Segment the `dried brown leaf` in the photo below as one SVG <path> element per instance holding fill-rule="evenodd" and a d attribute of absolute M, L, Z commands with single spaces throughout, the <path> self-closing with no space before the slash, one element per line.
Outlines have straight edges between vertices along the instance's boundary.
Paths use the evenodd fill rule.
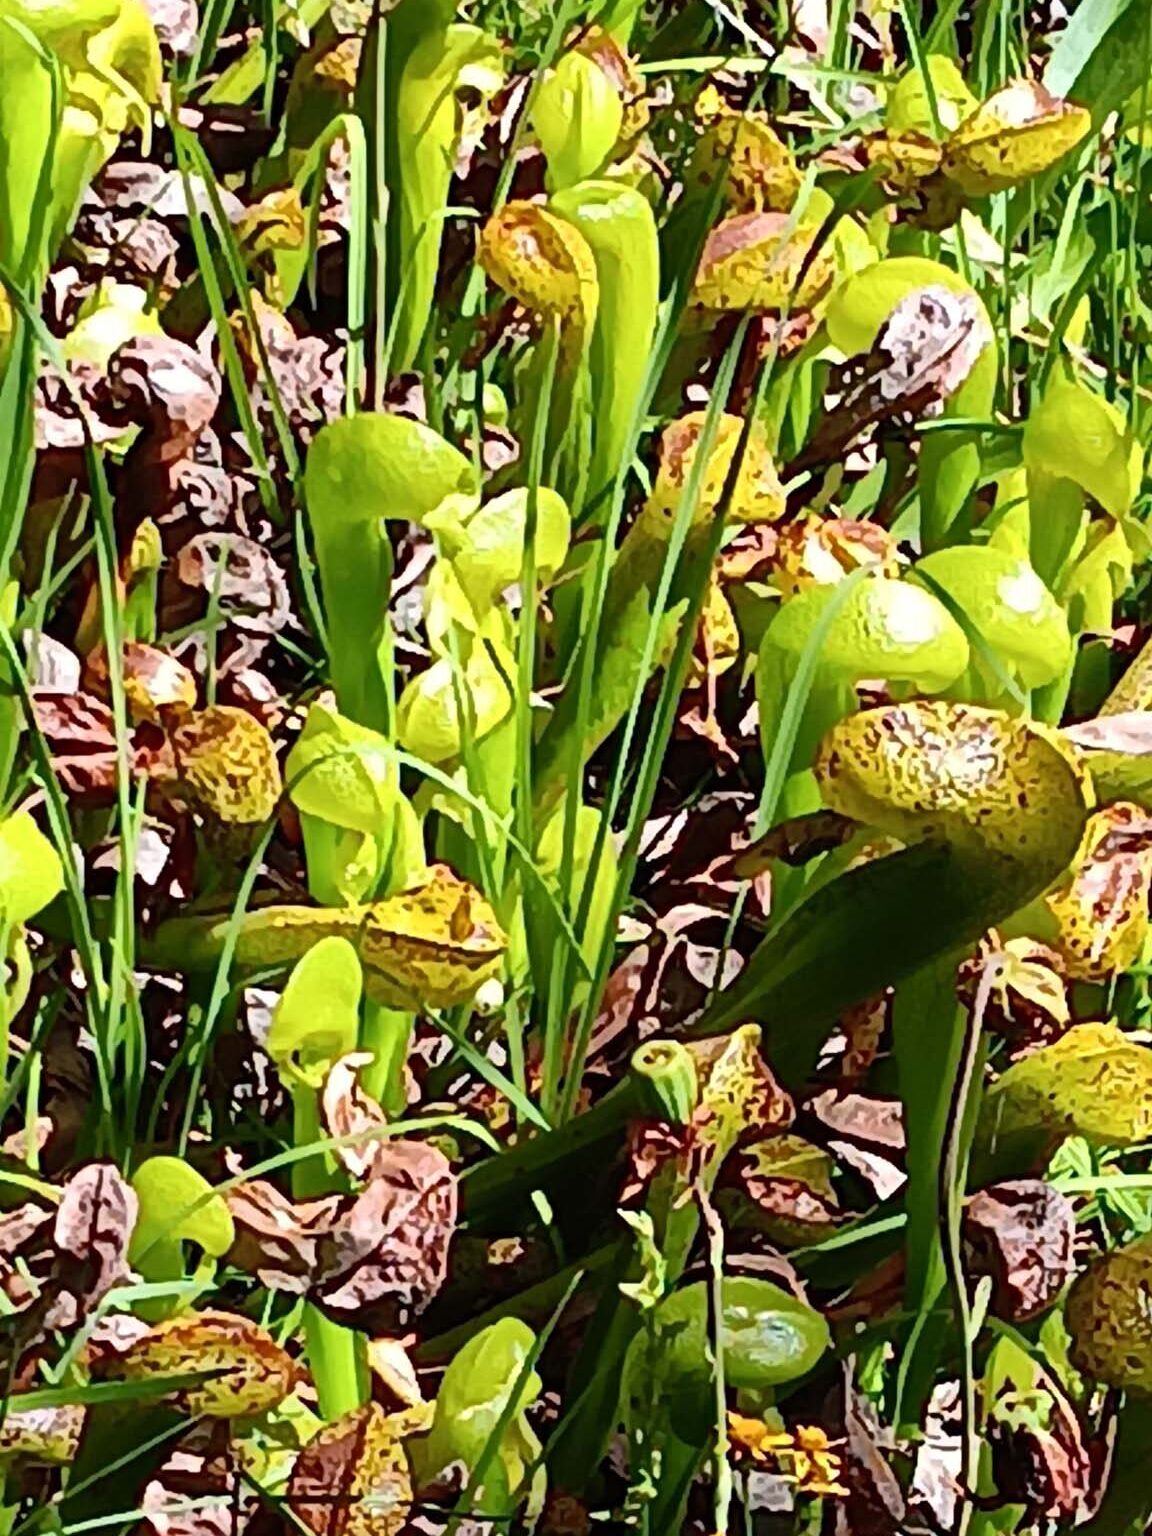
<path fill-rule="evenodd" d="M 127 1259 L 128 1244 L 138 1211 L 137 1195 L 112 1164 L 94 1163 L 78 1170 L 66 1184 L 53 1227 L 56 1256 L 52 1286 L 55 1296 L 44 1320 L 48 1329 L 73 1327 L 113 1288 L 131 1277 Z"/>
<path fill-rule="evenodd" d="M 337 1148 L 337 1155 L 353 1178 L 361 1181 L 372 1178 L 377 1167 L 388 1162 L 388 1144 L 377 1134 L 374 1138 L 371 1133 L 384 1131 L 388 1122 L 379 1104 L 364 1091 L 358 1080 L 359 1070 L 374 1060 L 373 1054 L 360 1052 L 343 1057 L 335 1063 L 329 1072 L 322 1091 L 323 1120 L 328 1134 L 334 1138 L 366 1136 L 363 1142 Z"/>
<path fill-rule="evenodd" d="M 317 1248 L 321 1237 L 330 1231 L 344 1200 L 339 1194 L 312 1201 L 291 1201 L 266 1181 L 250 1180 L 231 1189 L 226 1196 L 236 1235 L 228 1260 L 248 1273 L 255 1274 L 266 1287 L 300 1295 L 305 1294 L 317 1269 Z"/>
<path fill-rule="evenodd" d="M 992 1311 L 1013 1323 L 1025 1321 L 1052 1306 L 1075 1270 L 1073 1257 L 1076 1223 L 1075 1211 L 1069 1199 L 1042 1180 L 1027 1179 L 993 1185 L 970 1198 L 964 1214 L 964 1233 L 973 1272 L 990 1276 L 993 1281 Z"/>
<path fill-rule="evenodd" d="M 724 1204 L 736 1221 L 765 1232 L 771 1240 L 783 1247 L 814 1242 L 829 1234 L 843 1218 L 831 1179 L 834 1162 L 827 1152 L 799 1136 L 785 1134 L 766 1137 L 740 1149 L 730 1161 L 725 1176 Z"/>
<path fill-rule="evenodd" d="M 302 1448 L 293 1468 L 286 1501 L 293 1515 L 316 1536 L 398 1536 L 405 1526 L 413 1495 L 412 1480 L 402 1436 L 411 1426 L 404 1415 L 389 1416 L 379 1404 L 369 1403 L 328 1424 Z"/>
<path fill-rule="evenodd" d="M 316 1282 L 309 1295 L 316 1305 L 336 1319 L 375 1333 L 396 1331 L 431 1300 L 445 1279 L 449 1243 L 456 1224 L 457 1184 L 447 1158 L 439 1150 L 418 1141 L 392 1140 L 381 1145 L 370 1184 L 346 1205 L 330 1233 L 320 1239 Z"/>
<path fill-rule="evenodd" d="M 108 365 L 108 396 L 119 419 L 145 428 L 149 456 L 169 463 L 186 457 L 217 411 L 222 393 L 222 379 L 213 364 L 192 348 L 167 336 L 141 335 L 115 351 Z"/>
<path fill-rule="evenodd" d="M 1014 1054 L 1022 1054 L 1058 1039 L 1071 1024 L 1063 958 L 1055 950 L 1028 938 L 1016 938 L 997 946 L 1000 964 L 993 971 L 984 1014 L 983 1026 L 1001 1035 L 1008 1042 Z M 971 1009 L 974 1005 L 991 949 L 984 943 L 978 954 L 962 964 L 957 973 L 958 994 Z"/>
<path fill-rule="evenodd" d="M 1133 965 L 1140 957 L 1148 930 L 1149 895 L 1152 890 L 1152 816 L 1139 805 L 1120 801 L 1095 812 L 1089 820 L 1081 849 L 1070 878 L 1044 898 L 1058 928 L 1054 942 L 1068 975 L 1076 980 L 1103 981 Z"/>
<path fill-rule="evenodd" d="M 254 540 L 236 534 L 211 532 L 196 535 L 178 552 L 177 567 L 178 580 L 186 586 L 200 589 L 237 628 L 256 634 L 273 634 L 284 628 L 292 619 L 291 599 L 284 573 L 268 551 Z"/>

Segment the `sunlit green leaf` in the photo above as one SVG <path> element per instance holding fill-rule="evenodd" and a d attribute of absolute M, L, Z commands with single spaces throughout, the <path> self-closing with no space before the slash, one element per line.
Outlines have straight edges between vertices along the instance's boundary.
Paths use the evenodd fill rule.
<path fill-rule="evenodd" d="M 541 1392 L 541 1380 L 534 1370 L 524 1369 L 536 1343 L 532 1330 L 520 1320 L 509 1316 L 481 1330 L 456 1353 L 445 1372 L 437 1396 L 432 1428 L 427 1438 L 413 1445 L 419 1471 L 430 1476 L 459 1461 L 471 1472 L 488 1449 L 490 1439 L 505 1420 L 496 1452 L 484 1474 L 483 1487 L 470 1490 L 471 1506 L 491 1515 L 509 1515 L 527 1491 L 523 1486 L 540 1444 L 525 1415 Z"/>
<path fill-rule="evenodd" d="M 915 66 L 904 73 L 888 93 L 885 109 L 885 126 L 890 134 L 920 133 L 941 137 L 955 130 L 977 107 L 977 102 L 955 62 L 947 55 L 929 54 L 924 61 L 924 67 Z"/>
<path fill-rule="evenodd" d="M 1057 374 L 1027 419 L 1023 437 L 1024 462 L 1030 473 L 1072 481 L 1116 518 L 1128 512 L 1141 483 L 1144 453 L 1116 405 L 1072 378 Z"/>
<path fill-rule="evenodd" d="M 60 858 L 54 846 L 44 835 L 28 811 L 19 811 L 0 822 L 0 903 L 5 921 L 13 925 L 27 922 L 51 902 L 63 888 L 64 876 Z"/>
<path fill-rule="evenodd" d="M 1063 610 L 1028 562 L 991 547 L 960 546 L 934 552 L 914 567 L 953 600 L 998 661 L 1026 688 L 1038 687 L 1062 675 L 1072 656 L 1072 642 Z M 992 692 L 997 691 L 994 676 L 987 679 Z M 974 656 L 974 664 L 980 668 L 982 658 Z"/>
<path fill-rule="evenodd" d="M 359 1027 L 359 1013 L 363 984 L 361 963 L 354 945 L 344 936 L 334 935 L 320 938 L 295 964 L 275 1008 L 264 1048 L 287 1080 L 318 1089 L 334 1062 L 355 1049 Z"/>
<path fill-rule="evenodd" d="M 549 187 L 555 192 L 595 175 L 609 159 L 620 136 L 623 122 L 623 105 L 618 90 L 598 62 L 576 50 L 565 53 L 541 78 L 531 112 L 531 123 L 547 159 Z"/>

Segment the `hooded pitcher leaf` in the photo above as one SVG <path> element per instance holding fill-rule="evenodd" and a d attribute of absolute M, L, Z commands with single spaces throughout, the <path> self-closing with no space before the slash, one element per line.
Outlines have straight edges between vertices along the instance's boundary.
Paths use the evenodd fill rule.
<path fill-rule="evenodd" d="M 946 143 L 942 164 L 943 173 L 967 194 L 980 197 L 1016 184 L 1047 170 L 1084 139 L 1092 127 L 1089 110 L 1054 96 L 1036 82 L 1020 80 L 1009 84 L 988 98 L 953 131 Z"/>
<path fill-rule="evenodd" d="M 294 1362 L 265 1329 L 243 1316 L 210 1309 L 173 1317 L 157 1325 L 107 1365 L 107 1375 L 114 1379 L 146 1382 L 153 1378 L 205 1373 L 209 1379 L 197 1386 L 177 1389 L 173 1399 L 191 1414 L 223 1419 L 252 1416 L 277 1406 L 294 1388 L 299 1374 Z"/>

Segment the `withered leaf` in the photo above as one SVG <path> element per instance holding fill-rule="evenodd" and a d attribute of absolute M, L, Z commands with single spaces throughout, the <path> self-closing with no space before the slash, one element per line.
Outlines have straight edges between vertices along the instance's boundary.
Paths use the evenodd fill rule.
<path fill-rule="evenodd" d="M 317 1267 L 317 1247 L 320 1237 L 331 1229 L 345 1198 L 335 1194 L 318 1200 L 293 1202 L 267 1181 L 250 1180 L 230 1190 L 226 1197 L 235 1228 L 235 1240 L 228 1256 L 230 1263 L 257 1276 L 266 1287 L 300 1295 L 306 1293 Z"/>
<path fill-rule="evenodd" d="M 787 525 L 780 530 L 771 569 L 773 584 L 785 598 L 813 586 L 835 584 L 860 566 L 886 577 L 896 577 L 901 573 L 897 542 L 888 530 L 866 520 L 813 516 L 803 521 Z"/>
<path fill-rule="evenodd" d="M 274 634 L 291 621 L 291 600 L 284 573 L 266 549 L 254 540 L 236 534 L 212 532 L 196 535 L 179 551 L 177 571 L 180 582 L 187 586 L 202 589 L 237 628 L 260 634 Z"/>
<path fill-rule="evenodd" d="M 99 802 L 115 791 L 118 758 L 113 716 L 110 708 L 89 694 L 72 694 L 33 690 L 31 703 L 34 722 L 48 744 L 53 769 L 66 793 L 81 802 Z"/>
<path fill-rule="evenodd" d="M 193 1430 L 179 1441 L 159 1472 L 143 1489 L 139 1507 L 144 1520 L 138 1536 L 256 1536 L 252 1522 L 258 1508 L 258 1497 L 243 1479 L 235 1447 L 220 1443 L 216 1425 L 209 1425 L 207 1434 Z"/>
<path fill-rule="evenodd" d="M 1077 745 L 1085 748 L 1136 756 L 1152 755 L 1152 710 L 1131 710 L 1113 714 L 1107 714 L 1066 727 L 1063 734 Z"/>
<path fill-rule="evenodd" d="M 32 1462 L 69 1466 L 75 1458 L 85 1417 L 85 1408 L 78 1403 L 38 1409 L 20 1409 L 18 1394 L 8 1398 L 5 1415 L 0 1423 L 0 1458 L 15 1456 Z"/>
<path fill-rule="evenodd" d="M 322 1091 L 322 1108 L 325 1127 L 332 1138 L 369 1135 L 386 1127 L 386 1118 L 378 1103 L 367 1095 L 358 1082 L 358 1071 L 374 1059 L 370 1053 L 359 1052 L 346 1056 L 335 1063 L 329 1072 Z M 357 1180 L 370 1179 L 377 1165 L 388 1158 L 388 1144 L 379 1137 L 337 1148 L 337 1154 L 347 1171 Z"/>
<path fill-rule="evenodd" d="M 319 1536 L 397 1536 L 405 1527 L 413 1495 L 411 1475 L 402 1437 L 425 1418 L 424 1413 L 390 1415 L 374 1401 L 326 1425 L 303 1447 L 293 1467 L 287 1495 L 288 1508 L 305 1527 Z"/>
<path fill-rule="evenodd" d="M 1023 1322 L 1052 1306 L 1074 1272 L 1075 1211 L 1069 1199 L 1042 1180 L 1028 1179 L 996 1184 L 975 1194 L 966 1205 L 963 1230 L 973 1272 L 989 1275 L 993 1281 L 992 1310 L 1009 1321 Z"/>
<path fill-rule="evenodd" d="M 164 335 L 142 335 L 126 343 L 113 354 L 108 366 L 108 394 L 117 415 L 123 422 L 137 424 L 148 431 L 150 455 L 161 462 L 173 462 L 187 456 L 198 436 L 208 427 L 221 401 L 222 379 L 211 362 L 190 346 Z"/>
<path fill-rule="evenodd" d="M 738 878 L 750 879 L 770 868 L 773 861 L 780 861 L 792 867 L 801 867 L 822 854 L 843 845 L 857 833 L 859 824 L 835 811 L 821 810 L 791 818 L 773 828 L 761 838 L 738 852 L 732 860 L 732 871 Z"/>
<path fill-rule="evenodd" d="M 848 445 L 876 426 L 892 419 L 909 421 L 935 416 L 966 380 L 982 351 L 993 341 L 991 327 L 983 304 L 975 293 L 957 292 L 935 284 L 910 292 L 896 305 L 869 353 L 844 365 L 839 381 L 843 394 L 841 401 L 821 419 L 809 444 L 790 466 L 791 472 L 838 459 Z"/>
<path fill-rule="evenodd" d="M 72 1327 L 114 1287 L 129 1278 L 127 1257 L 128 1244 L 138 1211 L 137 1195 L 112 1164 L 94 1163 L 78 1170 L 67 1183 L 55 1218 L 53 1237 L 57 1252 L 53 1285 L 56 1296 L 45 1318 L 46 1328 Z"/>
<path fill-rule="evenodd" d="M 796 1135 L 784 1134 L 762 1138 L 739 1150 L 726 1169 L 723 1205 L 736 1221 L 765 1232 L 771 1240 L 782 1246 L 810 1243 L 829 1233 L 843 1218 L 831 1179 L 833 1159 L 821 1148 Z"/>
<path fill-rule="evenodd" d="M 370 1184 L 345 1207 L 332 1230 L 319 1241 L 316 1282 L 309 1294 L 315 1304 L 334 1318 L 373 1333 L 396 1331 L 431 1300 L 443 1283 L 457 1211 L 457 1182 L 446 1157 L 437 1149 L 415 1140 L 394 1140 L 381 1145 Z"/>
<path fill-rule="evenodd" d="M 1059 1039 L 1071 1022 L 1062 957 L 1053 949 L 1023 936 L 999 945 L 1000 964 L 992 974 L 984 1015 L 984 1027 L 1003 1036 L 1016 1055 Z M 958 994 L 970 1008 L 974 1006 L 990 950 L 982 944 L 980 953 L 962 964 L 957 973 Z"/>
<path fill-rule="evenodd" d="M 1039 174 L 1057 162 L 1091 131 L 1092 119 L 1090 111 L 1053 95 L 1038 82 L 1024 79 L 1010 82 L 978 106 L 951 134 L 944 147 L 941 171 L 969 196 L 983 197 Z"/>
<path fill-rule="evenodd" d="M 1149 894 L 1152 889 L 1152 816 L 1139 805 L 1120 801 L 1096 812 L 1090 817 L 1081 850 L 1070 878 L 1044 899 L 1058 926 L 1054 944 L 1073 979 L 1102 981 L 1134 964 L 1141 954 L 1148 929 Z"/>
<path fill-rule="evenodd" d="M 841 1479 L 849 1490 L 847 1499 L 836 1504 L 836 1536 L 894 1536 L 906 1528 L 906 1502 L 902 1486 L 885 1454 L 891 1447 L 891 1435 L 887 1434 L 873 1406 L 854 1386 L 850 1365 L 845 1365 L 841 1402 L 831 1417 L 842 1425 Z"/>
<path fill-rule="evenodd" d="M 198 35 L 199 13 L 196 0 L 146 0 L 146 7 L 152 19 L 161 47 L 168 53 L 179 56 L 187 56 L 195 53 Z"/>
<path fill-rule="evenodd" d="M 386 1140 L 377 1146 L 366 1187 L 359 1193 L 303 1202 L 290 1201 L 269 1184 L 253 1180 L 229 1192 L 228 1203 L 237 1232 L 229 1259 L 272 1288 L 304 1295 L 335 1319 L 373 1334 L 396 1332 L 431 1300 L 444 1281 L 457 1209 L 456 1180 L 446 1157 L 439 1150 L 415 1140 Z"/>
<path fill-rule="evenodd" d="M 162 1321 L 120 1355 L 104 1363 L 104 1373 L 116 1379 L 134 1380 L 209 1372 L 219 1373 L 202 1384 L 176 1392 L 175 1400 L 190 1413 L 215 1419 L 254 1415 L 275 1407 L 296 1387 L 298 1373 L 294 1362 L 263 1327 L 240 1315 L 212 1310 L 181 1314 Z"/>
<path fill-rule="evenodd" d="M 194 707 L 196 700 L 196 681 L 191 671 L 174 657 L 158 647 L 136 642 L 126 642 L 123 649 L 122 674 L 127 709 L 133 719 L 155 721 L 166 711 L 176 715 L 187 713 Z M 105 701 L 111 696 L 108 654 L 102 644 L 86 657 L 82 682 L 91 693 Z"/>
<path fill-rule="evenodd" d="M 298 336 L 289 318 L 255 294 L 253 298 L 253 309 L 263 349 L 263 359 L 255 356 L 248 327 L 240 327 L 240 343 L 251 377 L 254 400 L 261 416 L 272 417 L 262 366 L 264 360 L 279 397 L 279 404 L 290 424 L 306 442 L 326 423 L 340 415 L 344 399 L 344 349 L 328 337 L 317 335 Z M 348 43 L 359 44 L 360 39 L 349 39 Z"/>
<path fill-rule="evenodd" d="M 990 1429 L 993 1480 L 1002 1499 L 1007 1503 L 1023 1505 L 1028 1526 L 1057 1521 L 1074 1523 L 1089 1510 L 1095 1478 L 1093 1459 L 1077 1418 L 1070 1406 L 1058 1397 L 1053 1397 L 1048 1426 L 1042 1427 L 1035 1414 L 992 1414 Z"/>

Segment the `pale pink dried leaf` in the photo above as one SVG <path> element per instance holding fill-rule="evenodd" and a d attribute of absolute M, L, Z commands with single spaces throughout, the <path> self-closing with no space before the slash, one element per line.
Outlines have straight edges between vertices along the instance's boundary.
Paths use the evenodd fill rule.
<path fill-rule="evenodd" d="M 284 628 L 292 620 L 292 603 L 284 573 L 269 552 L 256 541 L 236 534 L 211 532 L 196 535 L 181 549 L 177 558 L 177 573 L 181 584 L 203 590 L 223 614 L 240 629 L 260 634 L 273 634 Z"/>
<path fill-rule="evenodd" d="M 320 1241 L 318 1275 L 310 1298 L 329 1315 L 376 1333 L 399 1330 L 434 1297 L 445 1279 L 449 1242 L 456 1226 L 457 1183 L 447 1158 L 437 1149 L 415 1140 L 394 1140 L 382 1145 L 371 1182 L 344 1210 L 330 1233 Z"/>
<path fill-rule="evenodd" d="M 344 1201 L 338 1194 L 311 1201 L 291 1201 L 267 1181 L 250 1180 L 230 1190 L 226 1197 L 235 1228 L 235 1240 L 228 1261 L 256 1277 L 268 1288 L 301 1295 L 306 1293 L 317 1269 L 317 1248 L 321 1237 L 331 1230 Z"/>
<path fill-rule="evenodd" d="M 1074 1252 L 1077 1213 L 1068 1198 L 1041 1179 L 1026 1179 L 997 1184 L 979 1192 L 968 1201 L 964 1216 L 964 1233 L 972 1272 L 991 1276 L 993 1283 L 992 1310 L 999 1316 L 1013 1322 L 1026 1321 L 1052 1306 L 1075 1271 Z"/>
<path fill-rule="evenodd" d="M 325 1128 L 334 1139 L 355 1136 L 365 1138 L 356 1144 L 337 1148 L 337 1155 L 352 1177 L 361 1181 L 372 1178 L 374 1169 L 388 1158 L 388 1145 L 376 1132 L 383 1132 L 388 1122 L 379 1104 L 364 1091 L 358 1080 L 360 1069 L 370 1064 L 374 1058 L 371 1053 L 357 1052 L 344 1057 L 335 1063 L 329 1072 L 322 1091 L 322 1109 Z"/>

